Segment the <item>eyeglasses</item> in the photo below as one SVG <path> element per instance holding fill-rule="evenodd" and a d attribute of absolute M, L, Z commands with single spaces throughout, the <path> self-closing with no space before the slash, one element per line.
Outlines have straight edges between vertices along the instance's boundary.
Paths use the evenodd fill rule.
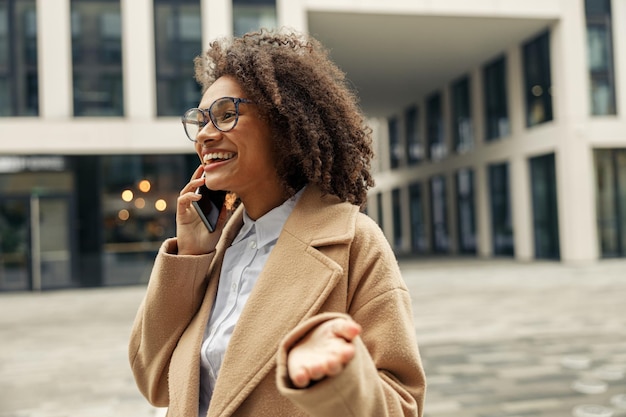
<path fill-rule="evenodd" d="M 186 134 L 189 140 L 196 142 L 196 138 L 200 131 L 211 121 L 218 131 L 226 132 L 232 130 L 237 124 L 239 116 L 239 103 L 252 103 L 252 101 L 243 98 L 227 97 L 223 97 L 214 101 L 208 109 L 194 108 L 187 110 L 182 117 L 182 122 Z"/>

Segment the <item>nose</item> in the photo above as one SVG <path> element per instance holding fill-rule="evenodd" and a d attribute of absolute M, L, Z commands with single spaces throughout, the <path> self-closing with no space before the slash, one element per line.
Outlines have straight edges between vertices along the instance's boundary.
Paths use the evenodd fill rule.
<path fill-rule="evenodd" d="M 220 137 L 222 132 L 215 127 L 212 121 L 209 118 L 207 122 L 198 133 L 196 137 L 196 141 L 200 144 L 204 144 L 213 141 L 218 140 Z"/>

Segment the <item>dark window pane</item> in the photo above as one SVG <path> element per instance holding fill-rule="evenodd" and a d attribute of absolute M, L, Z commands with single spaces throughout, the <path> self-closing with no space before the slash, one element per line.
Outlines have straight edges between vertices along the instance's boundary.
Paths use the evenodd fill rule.
<path fill-rule="evenodd" d="M 454 144 L 456 152 L 462 153 L 470 150 L 473 146 L 473 129 L 471 115 L 470 92 L 470 84 L 468 76 L 463 78 L 452 85 L 452 113 L 453 135 Z"/>
<path fill-rule="evenodd" d="M 409 165 L 413 165 L 419 163 L 423 157 L 423 148 L 419 130 L 419 116 L 418 107 L 413 106 L 408 108 L 405 114 L 406 152 L 407 160 Z"/>
<path fill-rule="evenodd" d="M 550 154 L 530 159 L 533 217 L 535 252 L 535 257 L 540 258 L 559 259 L 560 255 L 557 198 L 555 166 L 555 159 L 554 154 Z"/>
<path fill-rule="evenodd" d="M 611 10 L 610 5 L 610 0 L 585 0 L 585 11 L 587 16 L 601 15 L 610 14 Z"/>
<path fill-rule="evenodd" d="M 37 36 L 36 5 L 34 0 L 5 0 L 0 2 L 0 116 L 34 116 L 38 114 L 38 83 L 37 60 Z"/>
<path fill-rule="evenodd" d="M 506 136 L 510 133 L 507 98 L 506 87 L 506 59 L 502 57 L 485 67 L 483 73 L 485 104 L 486 140 L 489 141 Z"/>
<path fill-rule="evenodd" d="M 102 199 L 102 221 L 104 225 L 104 284 L 109 285 L 145 282 L 148 278 L 145 272 L 154 261 L 154 256 L 161 243 L 166 237 L 175 235 L 175 218 L 176 202 L 180 189 L 188 180 L 188 175 L 195 168 L 196 157 L 192 155 L 117 155 L 101 157 Z"/>
<path fill-rule="evenodd" d="M 258 30 L 262 28 L 271 29 L 277 27 L 276 0 L 233 0 L 233 27 L 235 36 L 240 36 L 248 32 Z"/>
<path fill-rule="evenodd" d="M 431 178 L 430 183 L 431 198 L 432 218 L 432 248 L 435 253 L 444 253 L 448 252 L 449 246 L 449 241 L 447 219 L 447 206 L 446 181 L 444 176 L 436 176 Z"/>
<path fill-rule="evenodd" d="M 201 88 L 194 78 L 194 58 L 202 53 L 202 26 L 199 0 L 178 1 L 174 0 L 155 0 L 155 46 L 157 89 L 157 115 L 162 116 L 181 116 L 187 109 L 197 106 L 201 98 Z"/>
<path fill-rule="evenodd" d="M 586 1 L 586 9 L 588 70 L 590 79 L 590 106 L 592 115 L 612 115 L 617 114 L 615 91 L 615 78 L 613 58 L 612 29 L 612 23 L 610 5 L 610 1 Z"/>
<path fill-rule="evenodd" d="M 400 189 L 394 189 L 392 192 L 393 218 L 394 230 L 394 249 L 400 249 L 402 245 L 403 235 L 401 201 L 401 194 Z"/>
<path fill-rule="evenodd" d="M 413 253 L 425 253 L 427 250 L 427 245 L 425 229 L 424 210 L 422 197 L 421 184 L 419 183 L 410 184 L 409 191 L 410 217 L 411 225 L 411 245 Z"/>
<path fill-rule="evenodd" d="M 607 257 L 626 256 L 626 149 L 596 149 L 594 153 L 596 176 L 596 204 L 598 231 L 602 256 Z"/>
<path fill-rule="evenodd" d="M 400 142 L 399 132 L 398 125 L 398 121 L 395 117 L 388 120 L 389 147 L 390 157 L 390 165 L 392 169 L 399 167 L 399 162 L 402 157 L 402 148 Z"/>
<path fill-rule="evenodd" d="M 509 174 L 508 163 L 489 165 L 489 183 L 491 206 L 493 249 L 494 255 L 514 255 L 513 227 L 510 201 Z"/>
<path fill-rule="evenodd" d="M 441 93 L 436 93 L 427 99 L 427 134 L 428 148 L 427 146 L 428 157 L 432 160 L 439 160 L 444 158 L 447 153 L 445 142 L 443 122 Z"/>
<path fill-rule="evenodd" d="M 523 46 L 524 69 L 525 81 L 526 115 L 527 126 L 533 126 L 553 119 L 552 108 L 550 52 L 550 41 L 549 32 L 546 32 Z"/>
<path fill-rule="evenodd" d="M 475 214 L 474 191 L 474 177 L 473 170 L 465 168 L 458 171 L 456 175 L 456 182 L 458 227 L 459 253 L 468 253 L 472 254 L 476 253 L 476 227 Z"/>
<path fill-rule="evenodd" d="M 71 17 L 74 101 L 74 116 L 123 116 L 123 89 L 121 39 L 122 41 L 120 5 L 119 1 L 95 0 L 71 0 Z"/>

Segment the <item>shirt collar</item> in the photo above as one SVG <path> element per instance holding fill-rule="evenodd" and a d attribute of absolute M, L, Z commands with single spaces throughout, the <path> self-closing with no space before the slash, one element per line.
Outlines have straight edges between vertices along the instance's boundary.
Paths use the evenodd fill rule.
<path fill-rule="evenodd" d="M 281 205 L 273 209 L 255 221 L 250 218 L 244 208 L 243 219 L 244 224 L 233 243 L 234 244 L 242 240 L 252 233 L 257 235 L 257 247 L 262 247 L 272 242 L 277 240 L 287 219 L 303 193 L 304 187 L 293 196 L 288 199 Z"/>

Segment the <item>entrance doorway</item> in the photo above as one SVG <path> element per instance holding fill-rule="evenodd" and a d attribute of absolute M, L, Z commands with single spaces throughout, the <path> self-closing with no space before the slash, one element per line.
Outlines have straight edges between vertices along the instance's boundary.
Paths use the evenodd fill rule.
<path fill-rule="evenodd" d="M 30 196 L 0 196 L 0 291 L 23 290 L 43 290 L 76 286 L 73 277 L 73 255 L 71 234 L 72 226 L 70 214 L 71 200 L 70 195 L 53 195 L 39 196 L 34 194 Z"/>

